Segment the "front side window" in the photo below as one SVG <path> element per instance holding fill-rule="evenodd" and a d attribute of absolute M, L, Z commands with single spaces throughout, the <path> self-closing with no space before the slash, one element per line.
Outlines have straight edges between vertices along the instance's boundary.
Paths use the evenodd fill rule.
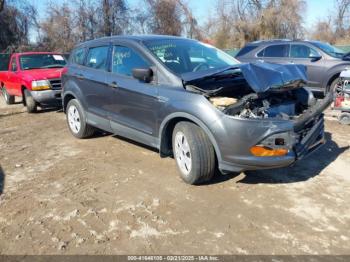
<path fill-rule="evenodd" d="M 291 46 L 290 56 L 294 58 L 308 58 L 313 57 L 320 56 L 317 51 L 305 45 L 297 44 Z"/>
<path fill-rule="evenodd" d="M 113 53 L 112 72 L 128 76 L 132 76 L 132 70 L 135 68 L 146 68 L 150 67 L 149 63 L 144 60 L 140 55 L 133 50 L 127 47 L 119 46 L 114 46 L 113 51 Z"/>
<path fill-rule="evenodd" d="M 23 70 L 39 69 L 58 68 L 62 68 L 66 65 L 66 61 L 64 57 L 62 55 L 58 54 L 33 54 L 29 55 L 21 55 L 19 59 L 20 61 L 20 65 Z"/>
<path fill-rule="evenodd" d="M 267 47 L 258 54 L 258 57 L 288 57 L 289 55 L 289 44 L 283 44 L 279 45 L 272 45 Z"/>
<path fill-rule="evenodd" d="M 167 40 L 150 40 L 143 42 L 151 52 L 155 56 L 168 68 L 176 74 L 180 74 L 219 68 L 239 64 L 239 62 L 231 56 L 220 50 L 210 45 L 191 40 L 177 39 L 171 39 Z"/>
<path fill-rule="evenodd" d="M 90 67 L 95 69 L 106 70 L 108 58 L 108 53 L 109 47 L 107 46 L 102 46 L 98 47 L 90 48 L 87 57 L 85 66 Z"/>
<path fill-rule="evenodd" d="M 17 63 L 15 58 L 13 59 L 12 60 L 11 67 L 11 71 L 17 71 Z"/>
<path fill-rule="evenodd" d="M 75 64 L 82 65 L 84 64 L 85 50 L 85 48 L 79 48 L 74 51 L 72 55 L 71 62 Z"/>

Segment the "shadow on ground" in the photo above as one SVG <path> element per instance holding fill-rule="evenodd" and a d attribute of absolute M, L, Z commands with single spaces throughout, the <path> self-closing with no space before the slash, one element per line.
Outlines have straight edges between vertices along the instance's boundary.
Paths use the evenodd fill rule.
<path fill-rule="evenodd" d="M 3 193 L 5 181 L 5 174 L 0 164 L 0 195 L 4 194 Z"/>
<path fill-rule="evenodd" d="M 337 159 L 337 157 L 349 149 L 349 146 L 343 147 L 339 147 L 338 144 L 333 141 L 331 133 L 326 132 L 326 144 L 322 147 L 303 159 L 297 162 L 292 166 L 284 168 L 270 170 L 248 171 L 245 172 L 245 177 L 237 182 L 239 183 L 254 184 L 265 183 L 270 184 L 287 183 L 291 183 L 305 181 L 320 174 L 327 166 Z"/>

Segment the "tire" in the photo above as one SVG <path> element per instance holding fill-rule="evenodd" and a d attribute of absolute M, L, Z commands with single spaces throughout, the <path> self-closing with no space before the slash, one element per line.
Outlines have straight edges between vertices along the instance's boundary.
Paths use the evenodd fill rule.
<path fill-rule="evenodd" d="M 201 128 L 193 123 L 189 122 L 179 122 L 173 130 L 172 141 L 174 157 L 181 177 L 187 184 L 197 184 L 209 181 L 214 176 L 216 167 L 215 162 L 215 153 L 214 148 L 207 136 Z"/>
<path fill-rule="evenodd" d="M 350 113 L 344 112 L 339 116 L 339 122 L 344 125 L 350 125 Z"/>
<path fill-rule="evenodd" d="M 10 105 L 15 103 L 15 96 L 9 95 L 7 91 L 5 86 L 3 86 L 2 89 L 2 94 L 6 103 L 6 104 Z"/>
<path fill-rule="evenodd" d="M 77 99 L 73 99 L 68 102 L 66 110 L 66 118 L 68 126 L 69 129 L 73 136 L 80 139 L 91 137 L 95 132 L 96 128 L 87 124 L 86 119 L 86 115 L 83 108 Z"/>
<path fill-rule="evenodd" d="M 28 114 L 29 113 L 33 113 L 37 112 L 37 103 L 32 96 L 29 90 L 25 89 L 24 90 L 24 99 Z"/>
<path fill-rule="evenodd" d="M 335 92 L 336 90 L 336 88 L 340 80 L 340 78 L 338 77 L 335 79 L 334 79 L 326 91 L 325 95 L 326 95 L 330 92 Z"/>

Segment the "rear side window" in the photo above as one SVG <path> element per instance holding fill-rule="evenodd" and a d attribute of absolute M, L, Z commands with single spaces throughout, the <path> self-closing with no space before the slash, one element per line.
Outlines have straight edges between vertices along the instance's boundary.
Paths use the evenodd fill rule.
<path fill-rule="evenodd" d="M 108 55 L 109 46 L 100 46 L 102 47 L 98 47 L 90 48 L 88 53 L 85 65 L 88 67 L 90 67 L 96 69 L 106 70 L 107 65 Z"/>
<path fill-rule="evenodd" d="M 133 50 L 127 47 L 119 46 L 114 46 L 113 54 L 112 71 L 112 72 L 128 76 L 132 76 L 132 69 L 137 68 L 147 68 L 151 65 L 147 62 L 137 53 Z"/>
<path fill-rule="evenodd" d="M 274 45 L 266 47 L 265 49 L 258 53 L 258 57 L 288 57 L 289 55 L 289 44 L 282 44 L 280 45 Z"/>
<path fill-rule="evenodd" d="M 257 48 L 257 46 L 246 46 L 244 47 L 237 53 L 235 57 L 243 56 L 244 55 L 248 53 Z"/>
<path fill-rule="evenodd" d="M 309 58 L 315 56 L 320 56 L 318 52 L 315 50 L 305 45 L 297 44 L 291 46 L 291 53 L 290 51 L 291 57 L 296 58 Z"/>
<path fill-rule="evenodd" d="M 85 48 L 81 48 L 74 50 L 71 56 L 71 63 L 77 64 L 79 65 L 83 65 L 84 63 L 85 52 Z"/>

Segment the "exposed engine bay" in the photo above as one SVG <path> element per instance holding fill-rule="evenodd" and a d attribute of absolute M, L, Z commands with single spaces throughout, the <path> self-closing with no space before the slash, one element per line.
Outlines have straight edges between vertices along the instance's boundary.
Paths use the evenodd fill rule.
<path fill-rule="evenodd" d="M 301 65 L 282 65 L 263 63 L 258 63 L 254 64 L 242 64 L 235 68 L 229 68 L 221 72 L 217 72 L 211 75 L 207 75 L 201 78 L 193 79 L 186 82 L 185 88 L 190 91 L 203 94 L 215 107 L 226 114 L 243 118 L 251 118 L 258 119 L 275 118 L 288 120 L 297 118 L 310 108 L 314 106 L 317 102 L 312 92 L 305 88 L 306 82 L 306 68 Z"/>

